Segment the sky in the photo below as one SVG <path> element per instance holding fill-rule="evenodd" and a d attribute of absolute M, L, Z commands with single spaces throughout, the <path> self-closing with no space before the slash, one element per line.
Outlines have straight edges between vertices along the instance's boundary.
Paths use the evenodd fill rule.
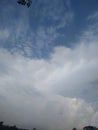
<path fill-rule="evenodd" d="M 84 126 L 91 125 L 98 127 L 98 0 L 32 0 L 32 4 L 29 9 L 25 6 L 19 5 L 16 0 L 1 0 L 0 7 L 0 120 L 5 122 L 5 124 L 16 125 L 23 128 L 37 128 L 37 130 L 71 130 L 75 127 L 79 129 L 83 128 Z"/>

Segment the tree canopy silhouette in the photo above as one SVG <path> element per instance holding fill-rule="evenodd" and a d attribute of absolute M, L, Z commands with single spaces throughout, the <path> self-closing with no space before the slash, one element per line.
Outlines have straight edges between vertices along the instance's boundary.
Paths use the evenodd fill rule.
<path fill-rule="evenodd" d="M 29 6 L 33 3 L 32 2 L 31 0 L 18 0 L 17 3 L 23 5 L 27 5 L 27 7 L 31 7 Z"/>

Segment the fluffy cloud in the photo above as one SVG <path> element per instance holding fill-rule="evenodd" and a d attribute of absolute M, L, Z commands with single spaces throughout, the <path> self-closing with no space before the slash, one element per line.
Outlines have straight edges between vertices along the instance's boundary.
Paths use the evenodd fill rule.
<path fill-rule="evenodd" d="M 5 49 L 0 48 L 0 107 L 0 112 L 1 120 L 5 120 L 7 123 L 16 124 L 23 127 L 35 127 L 39 129 L 46 129 L 46 128 L 50 130 L 55 129 L 71 129 L 76 126 L 78 127 L 82 127 L 85 125 L 91 124 L 98 125 L 97 118 L 98 120 L 98 113 L 92 105 L 92 92 L 94 96 L 96 94 L 94 101 L 98 100 L 97 99 L 98 72 L 98 47 L 96 41 L 92 41 L 88 44 L 82 42 L 77 46 L 72 49 L 64 47 L 56 47 L 51 55 L 49 59 L 33 59 L 27 58 L 21 55 L 16 53 L 12 54 Z M 91 101 L 87 102 L 87 97 L 89 97 Z"/>
<path fill-rule="evenodd" d="M 60 19 L 60 12 L 62 15 L 62 8 L 59 13 L 56 8 L 57 6 L 54 9 L 54 4 L 52 8 L 53 10 L 53 15 L 50 8 L 51 6 L 47 7 L 47 13 L 52 17 L 54 21 L 58 21 L 57 27 L 52 28 L 53 26 L 49 28 L 45 28 L 42 26 L 38 27 L 36 33 L 36 38 L 33 31 L 31 31 L 29 37 L 27 33 L 30 28 L 28 25 L 29 21 L 27 16 L 23 10 L 21 16 L 24 22 L 24 25 L 20 19 L 18 27 L 16 21 L 10 28 L 0 32 L 0 39 L 7 39 L 7 43 L 13 43 L 14 49 L 10 50 L 1 48 L 0 51 L 0 120 L 4 120 L 6 123 L 15 124 L 22 127 L 26 127 L 30 128 L 35 127 L 38 129 L 45 129 L 54 130 L 58 129 L 64 130 L 65 128 L 69 130 L 75 127 L 82 127 L 89 124 L 98 126 L 98 110 L 97 106 L 98 84 L 98 57 L 97 28 L 95 32 L 91 25 L 88 30 L 82 35 L 81 39 L 73 48 L 69 48 L 62 46 L 55 47 L 49 58 L 45 59 L 39 59 L 29 58 L 22 55 L 22 48 L 26 54 L 27 52 L 32 58 L 31 53 L 35 53 L 31 43 L 35 39 L 37 45 L 34 44 L 34 47 L 38 48 L 38 52 L 40 53 L 45 45 L 48 47 L 50 46 L 45 43 L 53 43 L 58 35 L 56 29 L 64 27 L 66 23 L 66 17 L 68 21 L 72 20 L 72 15 L 67 16 L 67 14 L 63 16 L 66 16 L 60 21 L 57 20 Z M 13 29 L 16 30 L 14 34 Z M 38 15 L 39 9 L 36 15 Z M 17 41 L 20 44 L 16 44 Z M 56 3 L 58 6 L 59 2 Z M 42 14 L 45 16 L 46 16 L 46 14 Z M 23 28 L 21 31 L 21 27 Z M 45 13 L 45 11 L 42 12 Z"/>

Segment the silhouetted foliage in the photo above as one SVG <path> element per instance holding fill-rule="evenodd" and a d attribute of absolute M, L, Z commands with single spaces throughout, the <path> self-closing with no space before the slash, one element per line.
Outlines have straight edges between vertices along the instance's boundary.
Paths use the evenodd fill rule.
<path fill-rule="evenodd" d="M 97 128 L 94 126 L 85 126 L 85 128 L 84 126 L 82 130 L 98 130 L 98 128 Z M 73 128 L 73 130 L 78 130 L 75 128 Z"/>
<path fill-rule="evenodd" d="M 36 130 L 36 128 L 33 128 L 33 130 Z"/>
<path fill-rule="evenodd" d="M 0 124 L 1 127 L 3 125 L 3 121 L 1 121 Z"/>
<path fill-rule="evenodd" d="M 18 128 L 15 124 L 14 126 L 4 125 L 4 122 L 2 120 L 0 123 L 0 130 L 29 130 L 27 129 Z M 97 128 L 94 126 L 86 126 L 82 129 L 85 130 L 98 130 L 98 128 Z M 73 128 L 73 130 L 78 130 L 75 128 Z M 36 130 L 36 128 L 33 128 L 33 130 Z"/>
<path fill-rule="evenodd" d="M 94 126 L 86 126 L 82 129 L 85 130 L 98 130 L 98 128 L 97 128 Z"/>
<path fill-rule="evenodd" d="M 75 128 L 73 128 L 73 130 L 78 130 Z"/>
<path fill-rule="evenodd" d="M 0 123 L 0 130 L 28 130 L 26 129 L 19 128 L 14 125 L 15 126 L 4 125 L 2 121 Z"/>
<path fill-rule="evenodd" d="M 27 5 L 27 7 L 31 7 L 30 6 L 32 2 L 31 0 L 18 0 L 17 3 L 23 5 Z"/>

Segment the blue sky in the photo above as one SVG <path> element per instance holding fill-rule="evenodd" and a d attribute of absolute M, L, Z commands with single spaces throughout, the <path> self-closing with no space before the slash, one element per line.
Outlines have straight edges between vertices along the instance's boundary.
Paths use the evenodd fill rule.
<path fill-rule="evenodd" d="M 86 125 L 93 125 L 98 127 L 98 103 L 97 99 L 98 91 L 98 0 L 32 0 L 32 4 L 29 9 L 25 6 L 19 5 L 16 0 L 2 0 L 0 6 L 0 120 L 4 120 L 6 124 L 7 123 L 11 124 L 15 124 L 21 127 L 31 128 L 36 127 L 37 129 L 60 130 L 64 130 L 66 129 L 71 130 L 73 127 L 82 128 Z"/>
<path fill-rule="evenodd" d="M 7 38 L 2 38 L 2 42 L 0 45 L 2 47 L 6 47 L 4 48 L 11 49 L 16 48 L 24 53 L 28 56 L 28 53 L 25 50 L 25 46 L 30 47 L 31 53 L 29 56 L 34 57 L 41 58 L 45 58 L 49 57 L 50 52 L 53 51 L 54 46 L 62 46 L 73 47 L 78 39 L 78 38 L 88 26 L 89 22 L 88 22 L 87 18 L 89 15 L 93 15 L 98 9 L 98 7 L 97 9 L 98 4 L 97 0 L 88 0 L 84 1 L 79 0 L 71 1 L 70 2 L 65 0 L 54 0 L 50 1 L 50 0 L 45 1 L 45 0 L 42 1 L 38 0 L 39 1 L 34 0 L 32 1 L 32 5 L 29 9 L 24 6 L 23 7 L 17 4 L 16 1 L 10 1 L 4 0 L 6 1 L 1 1 L 1 11 L 0 15 L 1 19 L 0 21 L 1 27 L 0 27 L 3 31 L 4 35 L 9 35 L 5 37 Z"/>

